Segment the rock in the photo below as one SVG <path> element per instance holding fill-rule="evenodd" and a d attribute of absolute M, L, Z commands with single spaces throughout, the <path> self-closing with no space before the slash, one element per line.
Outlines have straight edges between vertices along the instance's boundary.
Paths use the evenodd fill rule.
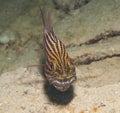
<path fill-rule="evenodd" d="M 8 44 L 10 42 L 14 42 L 15 40 L 15 34 L 11 31 L 8 30 L 0 34 L 0 43 L 3 44 Z"/>

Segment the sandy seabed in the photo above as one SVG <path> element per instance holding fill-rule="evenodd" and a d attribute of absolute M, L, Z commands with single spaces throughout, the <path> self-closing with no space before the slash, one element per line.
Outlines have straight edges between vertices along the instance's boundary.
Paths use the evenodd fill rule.
<path fill-rule="evenodd" d="M 77 80 L 69 90 L 63 93 L 60 92 L 56 90 L 51 86 L 45 82 L 44 78 L 41 73 L 37 70 L 33 69 L 20 68 L 16 70 L 2 74 L 0 77 L 0 113 L 120 113 L 120 82 L 115 82 L 113 79 L 115 77 L 118 81 L 119 79 L 119 70 L 114 66 L 117 69 L 114 69 L 113 73 L 104 72 L 104 74 L 103 75 L 101 68 L 100 70 L 100 65 L 102 65 L 102 61 L 99 66 L 99 63 L 98 65 L 99 69 L 96 69 L 92 70 L 93 68 L 92 67 L 97 65 L 96 64 L 92 63 L 90 69 L 86 66 L 77 67 L 76 71 L 77 73 Z M 120 58 L 113 58 L 114 62 L 110 60 L 109 59 L 109 63 L 112 62 L 113 66 L 115 61 L 119 59 Z M 112 78 L 112 77 L 112 76 L 114 72 L 116 75 Z M 78 76 L 82 74 L 87 77 L 80 76 Z M 107 68 L 110 69 L 110 67 Z M 99 75 L 102 74 L 101 76 Z"/>

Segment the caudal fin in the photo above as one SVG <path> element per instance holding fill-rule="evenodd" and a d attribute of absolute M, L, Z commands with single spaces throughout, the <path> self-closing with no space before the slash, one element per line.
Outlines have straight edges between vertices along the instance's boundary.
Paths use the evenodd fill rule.
<path fill-rule="evenodd" d="M 40 13 L 42 20 L 44 28 L 44 30 L 47 30 L 47 32 L 52 32 L 50 33 L 54 34 L 52 25 L 51 21 L 51 17 L 49 13 L 48 12 L 47 17 L 44 10 L 45 9 L 41 9 L 40 7 Z"/>

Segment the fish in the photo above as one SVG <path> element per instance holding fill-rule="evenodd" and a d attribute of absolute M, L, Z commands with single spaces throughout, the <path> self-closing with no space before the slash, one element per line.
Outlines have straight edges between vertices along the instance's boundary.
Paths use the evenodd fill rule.
<path fill-rule="evenodd" d="M 40 8 L 40 14 L 42 19 L 43 27 L 43 45 L 45 57 L 45 65 L 44 70 L 45 76 L 48 81 L 50 85 L 52 85 L 58 90 L 62 92 L 63 92 L 69 89 L 69 88 L 74 81 L 76 81 L 77 77 L 76 76 L 76 71 L 75 66 L 71 57 L 70 58 L 65 48 L 65 46 L 60 39 L 57 38 L 53 30 L 53 28 L 51 22 L 51 16 L 48 12 L 46 16 L 44 10 Z"/>

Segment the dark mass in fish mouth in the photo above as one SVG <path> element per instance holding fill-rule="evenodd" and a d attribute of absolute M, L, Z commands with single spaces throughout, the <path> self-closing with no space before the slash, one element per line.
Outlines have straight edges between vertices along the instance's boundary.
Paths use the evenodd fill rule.
<path fill-rule="evenodd" d="M 76 77 L 72 77 L 71 79 L 64 81 L 55 80 L 52 82 L 52 86 L 53 85 L 60 87 L 69 86 L 76 80 Z"/>

